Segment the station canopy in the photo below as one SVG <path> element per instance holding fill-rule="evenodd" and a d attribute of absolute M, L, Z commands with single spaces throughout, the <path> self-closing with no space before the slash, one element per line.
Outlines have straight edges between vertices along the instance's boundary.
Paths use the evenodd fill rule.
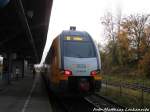
<path fill-rule="evenodd" d="M 16 54 L 25 58 L 29 58 L 33 63 L 39 63 L 41 59 L 44 48 L 46 41 L 48 28 L 51 10 L 53 0 L 4 0 L 8 2 L 3 4 L 3 0 L 2 0 L 1 0 L 0 5 L 0 54 L 6 53 L 7 54 L 12 53 L 16 53 Z"/>

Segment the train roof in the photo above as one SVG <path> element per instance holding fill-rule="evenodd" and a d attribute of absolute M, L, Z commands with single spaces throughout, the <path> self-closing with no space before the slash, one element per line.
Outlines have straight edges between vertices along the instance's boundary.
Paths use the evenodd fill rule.
<path fill-rule="evenodd" d="M 79 36 L 86 37 L 90 35 L 85 31 L 79 31 L 69 30 L 65 30 L 67 31 L 63 31 L 61 34 L 61 35 L 74 36 Z"/>

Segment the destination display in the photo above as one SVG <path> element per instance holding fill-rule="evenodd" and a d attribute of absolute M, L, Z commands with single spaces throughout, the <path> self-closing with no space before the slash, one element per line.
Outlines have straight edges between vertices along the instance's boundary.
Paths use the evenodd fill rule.
<path fill-rule="evenodd" d="M 66 36 L 65 35 L 64 40 L 71 41 L 89 41 L 89 38 L 78 36 Z"/>
<path fill-rule="evenodd" d="M 69 40 L 82 41 L 83 41 L 83 38 L 79 36 L 67 36 L 63 39 L 70 41 Z"/>

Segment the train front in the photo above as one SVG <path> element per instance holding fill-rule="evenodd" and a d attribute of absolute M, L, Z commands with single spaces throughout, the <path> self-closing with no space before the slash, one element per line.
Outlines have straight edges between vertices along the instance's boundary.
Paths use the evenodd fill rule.
<path fill-rule="evenodd" d="M 70 31 L 69 33 L 64 33 L 61 38 L 61 58 L 64 72 L 63 73 L 63 77 L 66 77 L 62 80 L 60 80 L 60 87 L 63 91 L 65 90 L 69 92 L 69 93 L 78 94 L 83 94 L 92 93 L 96 91 L 99 91 L 101 87 L 101 76 L 100 72 L 101 68 L 101 63 L 100 58 L 99 51 L 96 47 L 91 37 L 85 32 Z"/>

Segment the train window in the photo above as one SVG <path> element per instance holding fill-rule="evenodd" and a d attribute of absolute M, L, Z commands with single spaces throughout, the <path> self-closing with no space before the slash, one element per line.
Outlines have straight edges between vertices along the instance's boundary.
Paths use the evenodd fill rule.
<path fill-rule="evenodd" d="M 69 41 L 64 41 L 64 56 L 68 57 L 72 57 L 85 58 L 96 57 L 96 55 L 94 47 L 92 43 L 88 42 L 83 42 Z"/>

